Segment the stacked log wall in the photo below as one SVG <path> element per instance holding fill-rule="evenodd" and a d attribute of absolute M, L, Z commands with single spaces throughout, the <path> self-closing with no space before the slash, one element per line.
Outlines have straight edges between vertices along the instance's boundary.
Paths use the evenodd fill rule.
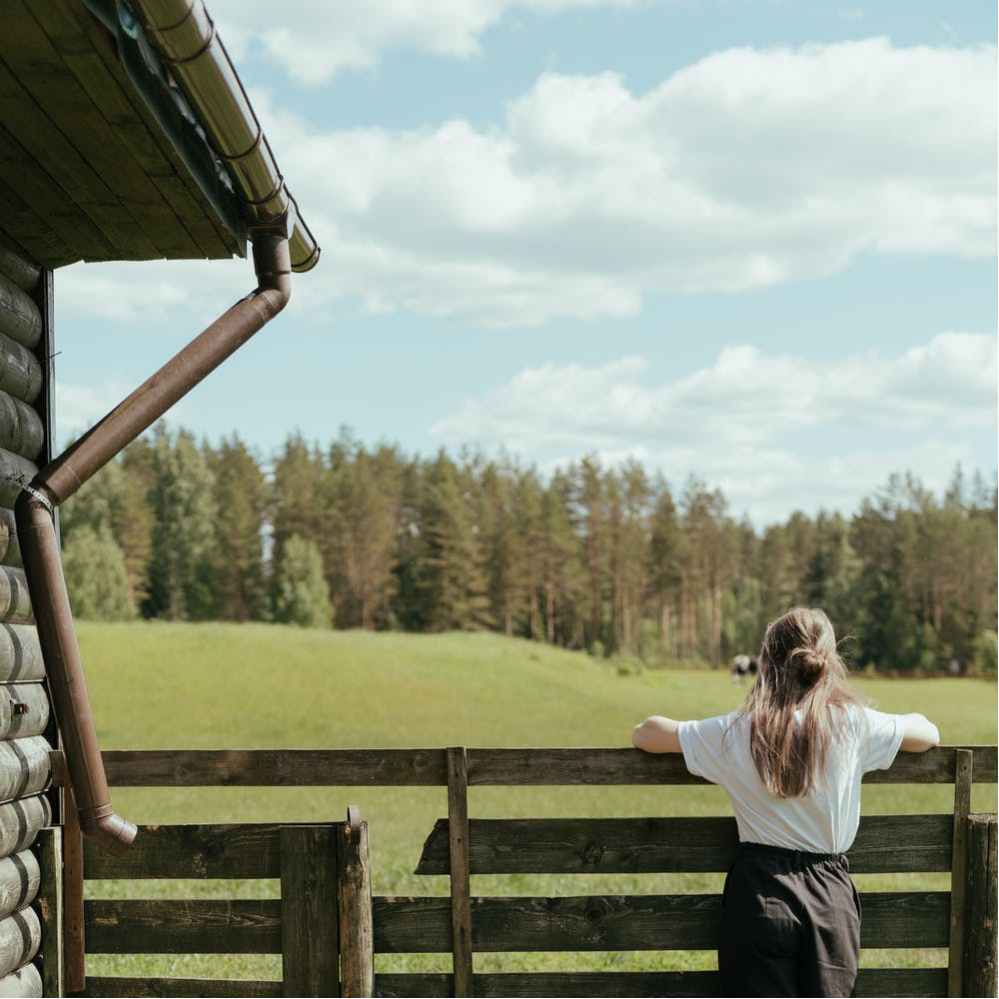
<path fill-rule="evenodd" d="M 38 856 L 34 847 L 40 830 L 53 822 L 51 754 L 56 737 L 45 680 L 45 671 L 12 512 L 17 497 L 51 455 L 51 276 L 10 245 L 0 242 L 0 995 L 42 996 L 40 957 L 41 928 L 38 906 L 40 880 Z"/>

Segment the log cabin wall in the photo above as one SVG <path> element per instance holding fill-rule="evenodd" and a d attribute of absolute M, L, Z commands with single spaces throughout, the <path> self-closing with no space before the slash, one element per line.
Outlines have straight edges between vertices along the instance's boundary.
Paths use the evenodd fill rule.
<path fill-rule="evenodd" d="M 51 331 L 52 275 L 6 243 L 0 243 L 0 995 L 42 995 L 42 978 L 37 960 L 42 931 L 36 906 L 40 883 L 39 860 L 33 847 L 40 829 L 52 823 L 53 805 L 45 792 L 51 781 L 50 754 L 55 735 L 40 648 L 15 529 L 13 507 L 21 488 L 32 480 L 38 466 L 51 458 Z"/>

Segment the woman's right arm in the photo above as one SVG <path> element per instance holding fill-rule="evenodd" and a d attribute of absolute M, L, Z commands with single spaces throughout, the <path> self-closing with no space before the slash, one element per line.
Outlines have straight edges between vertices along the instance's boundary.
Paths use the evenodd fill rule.
<path fill-rule="evenodd" d="M 649 753 L 678 753 L 682 752 L 678 734 L 679 721 L 661 716 L 651 716 L 634 728 L 632 735 L 632 742 L 635 747 Z"/>
<path fill-rule="evenodd" d="M 918 713 L 902 715 L 904 729 L 900 749 L 909 752 L 924 752 L 938 745 L 940 740 L 938 728 L 924 716 Z"/>

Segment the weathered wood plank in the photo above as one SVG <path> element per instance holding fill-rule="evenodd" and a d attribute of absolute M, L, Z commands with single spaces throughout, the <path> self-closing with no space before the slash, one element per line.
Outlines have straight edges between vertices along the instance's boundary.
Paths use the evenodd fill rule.
<path fill-rule="evenodd" d="M 191 255 L 191 245 L 175 215 L 120 138 L 126 122 L 135 122 L 135 112 L 124 98 L 117 81 L 92 47 L 80 43 L 79 23 L 73 16 L 74 12 L 58 4 L 32 4 L 31 12 L 41 27 L 34 30 L 23 14 L 22 50 L 28 54 L 35 73 L 44 74 L 46 91 L 52 105 L 57 105 L 60 128 L 86 161 L 101 175 L 114 175 L 115 192 L 125 209 L 163 255 Z"/>
<path fill-rule="evenodd" d="M 35 164 L 34 156 L 18 142 L 10 131 L 0 121 L 0 185 L 17 192 L 19 202 L 39 220 L 38 236 L 25 241 L 25 249 L 50 266 L 71 262 L 83 255 L 91 259 L 116 259 L 114 247 L 91 220 L 81 215 L 75 202 L 54 179 L 41 169 L 26 169 L 25 164 Z M 3 100 L 3 87 L 8 74 L 0 73 L 0 101 Z M 60 254 L 64 247 L 70 252 L 69 258 L 64 260 Z"/>
<path fill-rule="evenodd" d="M 0 447 L 34 461 L 38 458 L 43 449 L 45 441 L 45 432 L 41 417 L 33 407 L 0 388 Z"/>
<path fill-rule="evenodd" d="M 614 972 L 488 973 L 475 975 L 474 986 L 477 995 L 486 999 L 509 997 L 552 999 L 599 996 L 620 999 L 667 996 L 674 997 L 714 997 L 720 995 L 717 974 L 712 971 L 658 971 L 654 972 Z M 934 968 L 860 969 L 858 976 L 856 995 L 862 999 L 881 997 L 940 997 L 945 995 L 946 970 Z M 451 976 L 446 974 L 387 973 L 376 976 L 376 995 L 385 999 L 408 999 L 412 997 L 450 997 Z"/>
<path fill-rule="evenodd" d="M 51 774 L 49 755 L 52 749 L 43 736 L 33 736 L 27 738 L 0 742 L 0 801 L 6 801 L 39 793 L 49 785 Z"/>
<path fill-rule="evenodd" d="M 456 997 L 473 997 L 473 961 L 470 890 L 469 821 L 467 796 L 468 784 L 467 752 L 461 747 L 452 747 L 447 750 L 448 774 L 448 846 L 451 906 L 453 992 Z"/>
<path fill-rule="evenodd" d="M 100 162 L 94 162 L 92 148 L 85 153 L 79 147 L 80 135 L 66 135 L 77 130 L 64 122 L 62 108 L 85 107 L 84 120 L 89 123 L 94 117 L 92 104 L 60 60 L 46 57 L 48 46 L 41 35 L 42 45 L 36 44 L 40 32 L 33 30 L 30 19 L 22 12 L 10 22 L 20 30 L 18 44 L 35 50 L 36 58 L 19 62 L 16 76 L 0 61 L 0 95 L 3 99 L 5 125 L 14 130 L 28 152 L 76 204 L 77 215 L 87 215 L 117 249 L 120 256 L 125 247 L 147 259 L 160 255 L 136 219 L 127 212 L 107 182 Z M 54 94 L 51 106 L 42 107 L 33 97 L 39 90 Z M 9 5 L 20 4 L 20 0 L 5 0 Z M 112 148 L 117 149 L 118 143 L 112 138 Z"/>
<path fill-rule="evenodd" d="M 88 841 L 84 843 L 84 878 L 89 879 L 243 879 L 280 877 L 281 864 L 278 834 L 279 828 L 276 824 L 220 824 L 216 825 L 143 825 L 132 846 L 122 856 L 114 856 Z"/>
<path fill-rule="evenodd" d="M 40 830 L 52 822 L 51 807 L 46 797 L 41 794 L 0 804 L 0 856 L 5 857 L 25 849 L 34 843 Z"/>
<path fill-rule="evenodd" d="M 42 322 L 40 310 L 32 297 L 17 285 L 14 280 L 0 273 L 0 332 L 18 345 L 30 350 L 36 348 L 42 336 Z"/>
<path fill-rule="evenodd" d="M 0 333 L 0 389 L 29 405 L 34 403 L 39 397 L 42 387 L 42 366 L 30 350 L 6 335 Z"/>
<path fill-rule="evenodd" d="M 674 972 L 648 972 L 479 973 L 474 976 L 473 987 L 478 997 L 537 997 L 541 999 L 558 999 L 562 997 L 590 997 L 595 996 L 624 999 L 650 997 L 712 997 L 720 995 L 717 975 L 714 971 Z M 376 976 L 376 995 L 388 999 L 407 999 L 411 997 L 451 997 L 451 975 L 436 973 L 387 973 Z"/>
<path fill-rule="evenodd" d="M 6 976 L 34 958 L 40 946 L 41 928 L 38 916 L 32 907 L 26 907 L 0 920 L 0 978 Z"/>
<path fill-rule="evenodd" d="M 953 827 L 950 926 L 949 931 L 948 992 L 952 997 L 965 995 L 963 984 L 963 954 L 966 946 L 965 929 L 965 887 L 969 878 L 967 848 L 967 828 L 971 805 L 973 760 L 972 753 L 966 750 L 958 750 L 955 757 Z"/>
<path fill-rule="evenodd" d="M 84 917 L 87 954 L 257 953 L 281 954 L 281 903 L 279 899 L 243 900 L 101 899 L 84 901 Z"/>
<path fill-rule="evenodd" d="M 111 751 L 103 754 L 109 782 L 115 786 L 447 786 L 446 751 L 442 749 L 357 750 L 165 750 Z M 680 758 L 669 755 L 655 756 L 629 749 L 468 749 L 469 785 L 620 785 L 707 784 L 687 772 Z M 952 783 L 955 747 L 939 747 L 924 754 L 901 753 L 892 769 L 866 776 L 876 783 Z M 996 782 L 997 746 L 970 747 L 975 755 L 974 781 Z"/>
<path fill-rule="evenodd" d="M 997 815 L 971 815 L 968 822 L 968 880 L 965 897 L 965 948 L 960 958 L 964 964 L 963 981 L 964 996 L 993 996 L 999 993 L 999 962 L 997 958 Z"/>
<path fill-rule="evenodd" d="M 30 297 L 38 290 L 42 275 L 42 268 L 35 262 L 28 259 L 21 248 L 0 233 L 0 274 L 10 279 Z"/>
<path fill-rule="evenodd" d="M 34 618 L 24 570 L 10 566 L 0 566 L 0 621 L 25 624 L 33 622 Z M 13 456 L 11 452 L 0 452 L 6 454 Z"/>
<path fill-rule="evenodd" d="M 4 207 L 4 224 L 9 230 L 18 232 L 24 251 L 34 259 L 46 261 L 47 266 L 56 267 L 77 259 L 73 249 L 50 227 L 46 218 L 39 215 L 38 211 L 21 198 L 18 177 L 10 171 L 15 157 L 11 155 L 11 150 L 2 148 L 2 143 L 10 137 L 0 124 L 0 202 Z M 19 277 L 15 274 L 15 280 L 22 286 Z"/>
<path fill-rule="evenodd" d="M 404 750 L 236 750 L 112 751 L 103 754 L 108 780 L 113 786 L 446 786 L 446 762 L 444 749 Z"/>
<path fill-rule="evenodd" d="M 471 819 L 469 833 L 471 874 L 549 873 L 553 874 L 687 872 L 724 872 L 729 869 L 738 846 L 738 831 L 733 817 L 640 818 Z M 946 814 L 863 817 L 849 857 L 851 872 L 861 873 L 949 871 L 951 860 L 952 818 Z M 416 874 L 448 874 L 448 819 L 439 819 L 425 842 Z"/>
<path fill-rule="evenodd" d="M 158 999 L 162 997 L 177 997 L 181 999 L 199 999 L 203 997 L 233 997 L 237 999 L 271 999 L 282 996 L 281 981 L 168 978 L 138 978 L 91 976 L 87 978 L 87 988 L 77 994 L 86 997 L 106 997 L 110 999 Z"/>
<path fill-rule="evenodd" d="M 468 749 L 470 786 L 528 785 L 661 784 L 679 785 L 708 783 L 687 773 L 681 756 L 672 754 L 654 755 L 631 749 Z M 953 783 L 954 755 L 958 748 L 972 748 L 975 755 L 974 781 L 979 782 L 995 782 L 997 778 L 997 746 L 979 746 L 975 747 L 939 747 L 925 754 L 900 753 L 889 771 L 874 771 L 864 776 L 865 783 Z"/>
<path fill-rule="evenodd" d="M 38 895 L 41 883 L 41 873 L 39 861 L 31 850 L 25 850 L 0 860 L 0 918 L 4 918 L 34 901 Z"/>
<path fill-rule="evenodd" d="M 45 676 L 45 669 L 35 625 L 4 623 L 0 623 L 0 682 L 22 681 L 26 682 L 43 680 Z M 0 538 L 3 532 L 0 528 Z"/>
<path fill-rule="evenodd" d="M 281 898 L 280 902 L 283 997 L 339 996 L 339 964 L 335 827 L 328 825 L 286 826 L 279 830 L 281 865 Z"/>
<path fill-rule="evenodd" d="M 63 840 L 61 827 L 45 829 L 39 841 L 40 869 L 39 911 L 41 926 L 41 945 L 43 981 L 43 991 L 46 996 L 60 997 L 65 995 L 64 956 Z"/>
<path fill-rule="evenodd" d="M 22 561 L 19 542 L 17 536 L 13 510 L 0 507 L 0 564 L 22 567 Z"/>
<path fill-rule="evenodd" d="M 64 907 L 64 971 L 66 992 L 71 995 L 84 989 L 86 984 L 86 949 L 84 919 L 83 882 L 83 840 L 78 814 L 69 789 L 62 790 L 64 877 L 63 885 Z"/>
<path fill-rule="evenodd" d="M 472 898 L 473 948 L 477 951 L 696 950 L 716 948 L 721 900 L 719 895 L 693 895 L 560 897 L 556 898 L 514 897 Z M 875 892 L 862 894 L 862 946 L 886 948 L 946 947 L 948 937 L 949 892 Z M 374 898 L 375 953 L 447 953 L 450 948 L 450 907 L 448 898 Z"/>
<path fill-rule="evenodd" d="M 41 997 L 46 994 L 53 995 L 58 993 L 45 993 L 42 978 L 36 965 L 32 963 L 19 968 L 0 979 L 0 996 L 7 997 Z"/>
<path fill-rule="evenodd" d="M 337 839 L 337 890 L 341 975 L 341 996 L 372 996 L 374 985 L 374 955 L 372 917 L 371 870 L 367 823 L 363 821 L 357 806 L 349 806 L 347 820 L 340 829 Z"/>
<path fill-rule="evenodd" d="M 0 739 L 23 738 L 42 735 L 49 721 L 50 707 L 48 696 L 41 683 L 0 684 Z"/>

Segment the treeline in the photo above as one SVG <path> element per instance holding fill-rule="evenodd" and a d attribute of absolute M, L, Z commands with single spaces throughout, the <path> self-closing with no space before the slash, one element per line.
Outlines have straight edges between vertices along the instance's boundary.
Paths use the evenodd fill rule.
<path fill-rule="evenodd" d="M 963 672 L 995 672 L 997 607 L 997 494 L 977 473 L 969 483 L 959 471 L 940 500 L 910 476 L 894 476 L 849 519 L 837 513 L 797 514 L 760 532 L 729 515 L 723 494 L 692 478 L 678 492 L 634 461 L 610 469 L 590 456 L 545 478 L 511 458 L 490 461 L 478 455 L 411 457 L 386 444 L 370 450 L 345 432 L 325 449 L 292 435 L 272 463 L 265 463 L 236 437 L 213 446 L 161 424 L 88 483 L 61 511 L 65 571 L 75 612 L 80 617 L 291 622 L 309 626 L 417 631 L 487 629 L 599 654 L 634 656 L 650 662 L 698 660 L 717 665 L 758 647 L 766 622 L 797 602 L 825 606 L 856 665 L 923 674 L 960 666 Z"/>

